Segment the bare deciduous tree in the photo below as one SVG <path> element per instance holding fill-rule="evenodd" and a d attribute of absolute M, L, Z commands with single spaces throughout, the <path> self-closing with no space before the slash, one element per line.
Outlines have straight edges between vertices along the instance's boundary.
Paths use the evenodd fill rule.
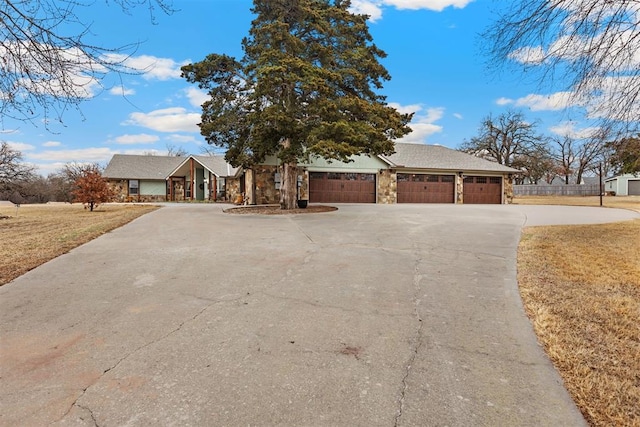
<path fill-rule="evenodd" d="M 535 153 L 543 151 L 546 145 L 545 139 L 537 134 L 535 124 L 526 121 L 522 113 L 515 111 L 508 111 L 495 118 L 491 114 L 484 119 L 480 127 L 478 136 L 466 141 L 461 146 L 459 150 L 494 161 L 506 166 L 514 166 L 516 159 L 535 155 Z"/>
<path fill-rule="evenodd" d="M 556 167 L 557 174 L 563 177 L 565 181 L 565 184 L 569 184 L 572 175 L 573 177 L 576 158 L 575 149 L 576 141 L 569 136 L 552 138 L 555 144 L 554 157 L 557 166 Z"/>
<path fill-rule="evenodd" d="M 0 116 L 31 121 L 40 115 L 46 121 L 52 118 L 60 120 L 65 110 L 76 107 L 93 93 L 93 89 L 108 72 L 129 72 L 134 71 L 124 65 L 124 59 L 135 50 L 136 44 L 114 47 L 96 46 L 87 40 L 90 33 L 90 23 L 82 22 L 78 15 L 78 9 L 91 7 L 94 2 L 90 0 L 32 0 L 28 1 L 4 0 L 0 2 L 0 97 Z M 147 6 L 153 20 L 157 9 L 171 14 L 171 0 L 113 0 L 126 13 L 138 6 Z"/>
<path fill-rule="evenodd" d="M 0 141 L 0 189 L 1 189 L 17 181 L 25 180 L 32 176 L 34 172 L 34 168 L 22 162 L 22 154 L 20 151 L 12 149 L 6 141 Z"/>
<path fill-rule="evenodd" d="M 499 12 L 499 17 L 484 34 L 490 65 L 497 67 L 516 63 L 527 71 L 540 71 L 539 81 L 552 87 L 559 82 L 571 94 L 575 104 L 586 106 L 590 117 L 600 118 L 605 125 L 622 124 L 622 131 L 627 132 L 638 128 L 640 113 L 640 0 L 523 0 L 511 2 L 499 2 L 504 9 Z"/>

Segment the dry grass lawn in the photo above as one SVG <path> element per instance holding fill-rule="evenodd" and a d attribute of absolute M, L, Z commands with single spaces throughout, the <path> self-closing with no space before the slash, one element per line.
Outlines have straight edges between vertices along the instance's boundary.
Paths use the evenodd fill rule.
<path fill-rule="evenodd" d="M 0 285 L 5 284 L 28 271 L 60 255 L 105 233 L 121 226 L 144 214 L 156 209 L 158 207 L 146 205 L 102 205 L 93 212 L 83 209 L 81 204 L 54 204 L 50 205 L 23 205 L 19 208 L 4 205 L 0 206 L 0 234 L 2 243 L 0 247 Z"/>
<path fill-rule="evenodd" d="M 540 205 L 556 205 L 579 206 L 591 206 L 595 207 L 600 206 L 600 196 L 588 196 L 584 197 L 574 196 L 519 196 L 514 198 L 513 204 Z M 602 198 L 604 207 L 630 209 L 640 211 L 640 196 L 619 196 L 617 197 L 607 196 Z"/>
<path fill-rule="evenodd" d="M 640 426 L 640 220 L 599 225 L 538 227 L 525 229 L 519 249 L 518 260 L 518 279 L 525 308 L 532 321 L 540 341 L 565 381 L 566 386 L 589 423 L 594 426 Z M 618 206 L 640 210 L 640 198 L 620 198 Z M 583 204 L 588 198 L 577 198 L 565 204 Z M 555 204 L 553 200 L 546 200 L 545 204 Z M 613 198 L 605 198 L 609 203 Z"/>

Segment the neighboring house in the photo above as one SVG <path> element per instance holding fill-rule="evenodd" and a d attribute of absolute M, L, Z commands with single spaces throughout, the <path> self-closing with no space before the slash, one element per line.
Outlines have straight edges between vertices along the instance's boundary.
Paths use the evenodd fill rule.
<path fill-rule="evenodd" d="M 604 181 L 605 192 L 612 193 L 617 196 L 640 195 L 640 174 L 636 175 L 630 174 L 626 174 L 606 179 Z"/>
<path fill-rule="evenodd" d="M 298 164 L 298 199 L 318 203 L 444 203 L 493 204 L 510 203 L 513 197 L 512 177 L 520 171 L 443 146 L 397 143 L 395 154 L 388 156 L 355 155 L 349 163 L 314 158 Z M 249 204 L 279 204 L 280 177 L 277 158 L 273 157 L 250 169 L 234 169 L 220 156 L 194 156 L 182 157 L 115 155 L 103 173 L 116 189 L 121 201 L 168 201 L 205 200 L 242 201 Z"/>
<path fill-rule="evenodd" d="M 125 155 L 115 154 L 104 171 L 103 175 L 116 191 L 116 200 L 121 201 L 155 202 L 160 201 L 226 200 L 229 187 L 236 187 L 235 183 L 240 180 L 236 176 L 238 170 L 227 164 L 222 156 L 189 156 L 185 157 L 142 155 Z"/>

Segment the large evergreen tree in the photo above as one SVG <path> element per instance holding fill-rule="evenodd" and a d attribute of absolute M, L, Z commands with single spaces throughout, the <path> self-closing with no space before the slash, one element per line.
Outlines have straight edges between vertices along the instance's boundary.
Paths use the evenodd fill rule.
<path fill-rule="evenodd" d="M 248 167 L 261 162 L 269 155 L 275 155 L 282 164 L 281 206 L 285 209 L 295 208 L 297 164 L 299 159 L 314 156 L 344 161 L 357 154 L 391 154 L 394 150 L 394 140 L 410 132 L 408 125 L 412 115 L 401 114 L 386 104 L 385 97 L 379 94 L 383 82 L 391 78 L 379 60 L 387 55 L 374 45 L 367 24 L 367 16 L 349 13 L 350 1 L 334 0 L 254 0 L 253 12 L 255 16 L 248 37 L 243 40 L 244 57 L 240 61 L 226 55 L 211 54 L 202 61 L 182 67 L 183 77 L 207 91 L 212 98 L 203 104 L 201 131 L 207 142 L 227 149 L 226 158 L 232 165 Z"/>

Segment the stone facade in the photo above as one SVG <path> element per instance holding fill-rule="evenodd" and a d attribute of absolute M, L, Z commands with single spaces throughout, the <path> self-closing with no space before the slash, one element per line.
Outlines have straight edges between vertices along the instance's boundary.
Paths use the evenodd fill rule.
<path fill-rule="evenodd" d="M 503 203 L 506 204 L 512 204 L 514 195 L 513 179 L 508 176 L 504 176 L 503 179 L 503 192 L 504 190 L 503 199 Z"/>
<path fill-rule="evenodd" d="M 245 178 L 242 176 L 239 178 L 227 178 L 225 181 L 225 187 L 226 201 L 235 203 L 238 200 L 242 200 L 243 196 L 240 190 L 241 189 L 240 180 Z"/>
<path fill-rule="evenodd" d="M 395 204 L 397 201 L 397 174 L 395 170 L 384 169 L 377 175 L 377 203 L 382 204 Z"/>
<path fill-rule="evenodd" d="M 167 201 L 166 195 L 146 195 L 142 194 L 134 195 L 128 195 L 128 180 L 109 180 L 108 182 L 114 192 L 114 197 L 113 201 L 122 203 L 129 202 L 142 202 L 146 203 L 163 202 Z"/>
<path fill-rule="evenodd" d="M 277 166 L 265 165 L 254 166 L 253 170 L 255 177 L 255 204 L 279 204 L 280 191 L 276 190 L 275 181 L 275 175 L 277 170 Z"/>
<path fill-rule="evenodd" d="M 464 177 L 462 176 L 456 175 L 455 177 L 456 193 L 456 198 L 455 203 L 458 204 L 463 204 L 464 202 Z"/>

